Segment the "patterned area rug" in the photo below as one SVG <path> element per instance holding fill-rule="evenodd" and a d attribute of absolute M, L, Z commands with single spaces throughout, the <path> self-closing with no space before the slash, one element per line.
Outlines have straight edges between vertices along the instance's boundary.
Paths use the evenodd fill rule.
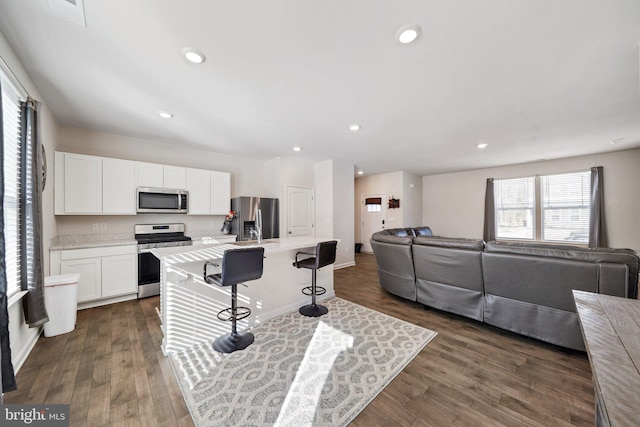
<path fill-rule="evenodd" d="M 345 426 L 436 336 L 434 332 L 338 298 L 323 301 L 330 313 L 319 318 L 303 317 L 297 311 L 277 317 L 251 328 L 256 341 L 245 350 L 225 355 L 214 351 L 209 343 L 171 355 L 170 359 L 181 389 L 196 426 Z"/>

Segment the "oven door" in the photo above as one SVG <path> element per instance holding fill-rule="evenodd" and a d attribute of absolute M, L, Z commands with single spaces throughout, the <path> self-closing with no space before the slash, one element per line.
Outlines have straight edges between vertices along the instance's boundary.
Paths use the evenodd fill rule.
<path fill-rule="evenodd" d="M 160 260 L 151 253 L 149 249 L 145 249 L 138 252 L 138 298 L 143 298 L 160 294 Z"/>

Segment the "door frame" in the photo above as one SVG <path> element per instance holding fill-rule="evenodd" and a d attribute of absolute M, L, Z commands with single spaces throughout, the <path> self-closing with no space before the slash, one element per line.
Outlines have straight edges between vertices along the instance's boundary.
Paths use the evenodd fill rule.
<path fill-rule="evenodd" d="M 360 237 L 363 244 L 368 244 L 366 238 L 364 231 L 365 225 L 365 220 L 367 212 L 366 210 L 365 199 L 372 197 L 380 197 L 382 201 L 381 206 L 381 213 L 385 222 L 385 223 L 382 229 L 385 229 L 386 225 L 387 215 L 387 209 L 384 203 L 385 200 L 387 200 L 387 196 L 386 193 L 377 193 L 373 194 L 361 194 L 361 202 L 360 225 Z"/>

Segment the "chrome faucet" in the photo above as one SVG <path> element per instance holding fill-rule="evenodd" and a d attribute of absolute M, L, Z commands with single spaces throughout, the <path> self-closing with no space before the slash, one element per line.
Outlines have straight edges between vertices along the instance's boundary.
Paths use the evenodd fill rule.
<path fill-rule="evenodd" d="M 256 219 L 254 228 L 250 230 L 250 235 L 252 236 L 255 234 L 257 241 L 258 245 L 262 243 L 262 218 L 261 211 L 260 209 L 256 209 Z"/>

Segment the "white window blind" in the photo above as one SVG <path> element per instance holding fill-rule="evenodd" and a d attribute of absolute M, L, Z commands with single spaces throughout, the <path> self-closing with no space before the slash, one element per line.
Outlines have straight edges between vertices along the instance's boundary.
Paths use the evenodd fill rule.
<path fill-rule="evenodd" d="M 590 171 L 584 172 L 556 175 L 541 176 L 541 216 L 542 240 L 559 241 L 570 241 L 588 244 L 590 191 Z"/>
<path fill-rule="evenodd" d="M 591 171 L 500 180 L 494 180 L 495 217 L 496 221 L 496 239 L 511 240 L 515 239 L 573 243 L 588 243 L 589 236 L 590 192 Z"/>
<path fill-rule="evenodd" d="M 524 178 L 499 180 L 494 181 L 495 210 L 496 224 L 496 239 L 526 239 L 530 240 L 534 239 L 535 182 L 534 177 L 528 177 Z"/>
<path fill-rule="evenodd" d="M 4 160 L 3 164 L 4 172 L 4 229 L 7 277 L 7 292 L 9 296 L 20 290 L 20 247 L 19 222 L 20 167 L 20 101 L 21 97 L 14 84 L 0 71 L 2 94 L 2 111 Z"/>

